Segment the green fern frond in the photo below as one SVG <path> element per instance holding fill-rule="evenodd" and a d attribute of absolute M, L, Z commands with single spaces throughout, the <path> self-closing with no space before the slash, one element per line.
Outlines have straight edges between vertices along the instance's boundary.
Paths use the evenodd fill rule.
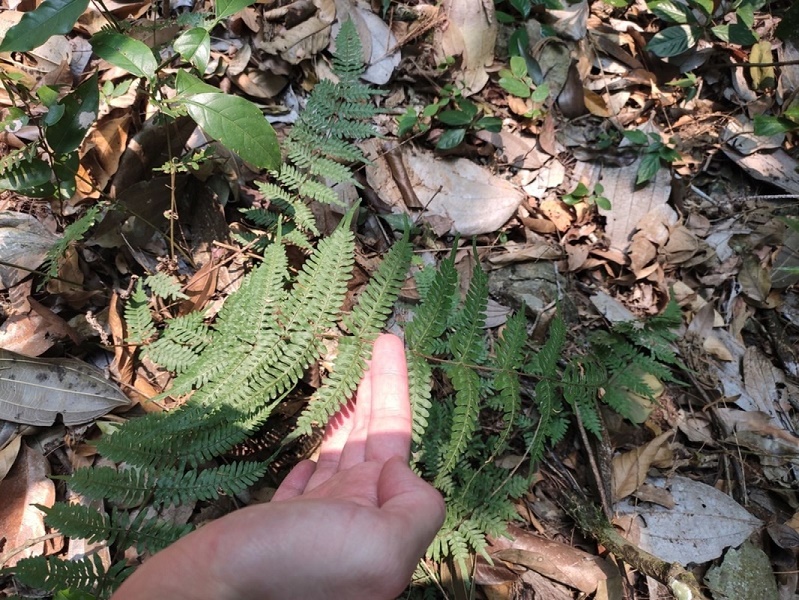
<path fill-rule="evenodd" d="M 457 320 L 460 325 L 449 339 L 450 352 L 456 360 L 466 364 L 475 364 L 480 356 L 485 354 L 484 336 L 483 332 L 488 296 L 488 277 L 476 261 L 463 309 L 457 314 Z"/>
<path fill-rule="evenodd" d="M 44 512 L 47 525 L 70 537 L 83 538 L 90 542 L 104 542 L 109 545 L 122 541 L 125 547 L 135 547 L 139 553 L 146 551 L 153 554 L 166 547 L 193 529 L 190 525 L 177 525 L 156 519 L 144 520 L 146 511 L 141 511 L 138 517 L 132 521 L 128 513 L 115 508 L 110 515 L 89 506 L 73 504 L 57 503 L 52 507 L 37 507 Z"/>
<path fill-rule="evenodd" d="M 159 338 L 144 348 L 144 354 L 157 364 L 171 371 L 181 373 L 187 370 L 198 358 L 211 340 L 211 335 L 207 327 L 204 323 L 204 314 L 200 310 L 168 320 L 165 329 Z"/>
<path fill-rule="evenodd" d="M 12 569 L 15 579 L 24 585 L 36 589 L 52 592 L 66 588 L 94 594 L 101 598 L 109 596 L 133 570 L 133 566 L 128 566 L 124 561 L 113 564 L 109 569 L 105 568 L 99 555 L 96 554 L 73 560 L 62 560 L 57 558 L 41 556 L 23 559 Z"/>
<path fill-rule="evenodd" d="M 362 53 L 362 45 L 357 33 L 357 30 L 352 20 L 348 19 L 342 23 L 340 31 L 336 39 L 336 49 L 333 55 L 333 60 L 334 70 L 343 80 L 356 80 L 359 75 L 363 72 L 363 67 L 364 59 Z"/>
<path fill-rule="evenodd" d="M 199 500 L 212 500 L 216 498 L 222 493 L 231 496 L 241 493 L 263 476 L 266 471 L 266 464 L 257 462 L 236 462 L 217 467 L 200 470 L 176 471 L 160 474 L 154 489 L 154 505 L 180 505 Z"/>
<path fill-rule="evenodd" d="M 436 478 L 436 486 L 441 482 L 440 478 L 451 471 L 463 455 L 477 428 L 480 406 L 480 379 L 472 365 L 457 364 L 447 366 L 446 371 L 449 376 L 456 391 L 450 439 L 445 455 L 439 468 L 439 473 Z"/>
<path fill-rule="evenodd" d="M 427 361 L 423 358 L 406 351 L 409 379 L 409 391 L 412 413 L 412 439 L 415 444 L 421 444 L 427 430 L 432 402 L 432 369 Z"/>
<path fill-rule="evenodd" d="M 166 300 L 171 300 L 186 299 L 189 297 L 181 291 L 182 286 L 175 277 L 162 272 L 159 272 L 145 277 L 144 284 L 149 287 L 153 294 Z"/>
<path fill-rule="evenodd" d="M 64 255 L 70 245 L 77 241 L 82 240 L 84 236 L 95 223 L 98 216 L 102 208 L 100 205 L 94 205 L 88 209 L 84 215 L 69 225 L 65 228 L 61 238 L 49 249 L 45 257 L 42 269 L 46 274 L 47 279 L 58 276 L 59 261 Z"/>
<path fill-rule="evenodd" d="M 413 320 L 405 326 L 405 334 L 409 347 L 416 352 L 430 355 L 433 342 L 441 337 L 446 329 L 455 301 L 454 293 L 458 284 L 458 276 L 454 264 L 454 251 L 440 266 L 426 296 L 415 312 Z"/>
<path fill-rule="evenodd" d="M 156 331 L 149 308 L 149 299 L 143 287 L 141 278 L 137 282 L 135 290 L 126 303 L 124 311 L 125 321 L 128 331 L 127 341 L 132 344 L 144 344 L 156 335 Z"/>

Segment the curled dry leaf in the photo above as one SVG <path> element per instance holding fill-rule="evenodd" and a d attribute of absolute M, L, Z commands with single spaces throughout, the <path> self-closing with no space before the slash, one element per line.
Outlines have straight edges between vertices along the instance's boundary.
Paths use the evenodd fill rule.
<path fill-rule="evenodd" d="M 668 440 L 673 436 L 673 432 L 669 431 L 658 436 L 643 446 L 628 452 L 620 454 L 614 457 L 612 463 L 612 490 L 614 502 L 622 499 L 633 493 L 644 483 L 649 469 L 655 459 Z"/>
<path fill-rule="evenodd" d="M 44 227 L 36 218 L 28 214 L 10 211 L 1 211 L 0 216 L 0 260 L 7 264 L 0 264 L 0 289 L 6 289 L 14 286 L 41 265 L 47 252 L 59 238 Z M 8 265 L 17 265 L 14 267 Z"/>
<path fill-rule="evenodd" d="M 118 407 L 128 405 L 128 400 L 115 385 L 104 378 L 100 370 L 84 362 L 68 358 L 32 358 L 0 349 L 0 418 L 18 423 L 37 426 L 51 426 L 60 414 L 65 425 L 75 425 L 88 422 Z"/>

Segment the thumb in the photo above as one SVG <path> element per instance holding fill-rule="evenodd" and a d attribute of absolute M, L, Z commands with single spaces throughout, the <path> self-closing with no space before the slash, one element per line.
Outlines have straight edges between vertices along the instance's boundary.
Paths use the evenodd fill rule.
<path fill-rule="evenodd" d="M 422 543 L 422 554 L 443 524 L 446 512 L 445 503 L 440 493 L 431 485 L 423 480 L 411 470 L 404 458 L 395 456 L 384 464 L 378 480 L 378 503 L 381 509 L 400 517 Z"/>

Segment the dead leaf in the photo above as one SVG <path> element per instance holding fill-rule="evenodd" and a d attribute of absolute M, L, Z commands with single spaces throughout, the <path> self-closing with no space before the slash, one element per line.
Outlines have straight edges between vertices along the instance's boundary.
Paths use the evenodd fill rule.
<path fill-rule="evenodd" d="M 12 439 L 0 450 L 0 483 L 6 477 L 13 465 L 19 453 L 21 446 L 22 435 L 16 433 Z"/>
<path fill-rule="evenodd" d="M 673 436 L 673 432 L 669 431 L 658 436 L 643 446 L 626 453 L 615 456 L 612 461 L 612 486 L 613 502 L 616 502 L 635 492 L 645 481 L 649 469 L 659 450 Z"/>
<path fill-rule="evenodd" d="M 564 232 L 571 228 L 573 222 L 573 218 L 567 207 L 559 200 L 549 199 L 541 202 L 538 209 L 551 221 L 560 232 Z"/>
<path fill-rule="evenodd" d="M 739 545 L 761 525 L 761 521 L 753 516 L 728 495 L 706 484 L 683 477 L 676 476 L 670 479 L 654 478 L 648 480 L 652 485 L 669 490 L 674 500 L 674 509 L 669 509 L 655 505 L 647 505 L 625 501 L 615 504 L 615 510 L 622 514 L 636 515 L 643 518 L 638 545 L 665 561 L 678 563 L 685 566 L 691 563 L 700 564 L 719 557 L 726 547 Z"/>
<path fill-rule="evenodd" d="M 511 547 L 493 552 L 491 557 L 533 570 L 547 577 L 587 594 L 595 592 L 600 581 L 619 578 L 619 573 L 599 557 L 577 549 L 565 543 L 553 541 L 525 531 L 511 524 L 507 529 L 511 539 Z"/>
<path fill-rule="evenodd" d="M 34 217 L 28 214 L 10 211 L 1 211 L 0 216 L 0 260 L 8 264 L 0 264 L 0 289 L 6 289 L 14 286 L 41 265 L 47 252 L 57 240 L 57 236 L 50 232 Z"/>
<path fill-rule="evenodd" d="M 3 500 L 0 504 L 0 531 L 5 539 L 4 550 L 5 556 L 19 548 L 20 552 L 11 555 L 1 567 L 14 567 L 20 559 L 42 554 L 44 550 L 44 541 L 32 544 L 31 541 L 43 536 L 46 532 L 43 520 L 43 513 L 32 505 L 38 504 L 50 507 L 55 503 L 55 487 L 53 481 L 48 478 L 49 466 L 46 458 L 39 452 L 30 448 L 23 444 L 16 461 L 6 477 L 0 483 L 0 496 Z"/>
<path fill-rule="evenodd" d="M 796 160 L 782 149 L 768 152 L 758 152 L 745 156 L 726 145 L 722 145 L 722 149 L 726 155 L 752 177 L 783 189 L 786 193 L 799 195 L 799 175 L 796 171 Z M 733 71 L 741 71 L 741 69 L 733 69 Z"/>
<path fill-rule="evenodd" d="M 748 254 L 744 256 L 741 268 L 738 275 L 738 281 L 744 294 L 758 306 L 763 308 L 767 305 L 771 288 L 771 278 L 770 271 L 763 267 L 757 257 L 751 254 Z"/>
<path fill-rule="evenodd" d="M 74 425 L 88 422 L 117 407 L 127 405 L 129 401 L 114 384 L 106 380 L 100 370 L 79 360 L 68 358 L 29 358 L 0 348 L 0 418 L 22 424 L 41 426 L 52 425 L 60 414 L 65 425 Z"/>
<path fill-rule="evenodd" d="M 495 46 L 498 28 L 493 1 L 488 0 L 443 0 L 441 10 L 446 17 L 446 24 L 438 30 L 435 39 L 435 52 L 438 63 L 443 64 L 448 57 L 462 57 L 455 75 L 463 85 L 463 95 L 468 96 L 479 92 L 485 85 L 489 78 L 486 68 L 493 63 Z"/>

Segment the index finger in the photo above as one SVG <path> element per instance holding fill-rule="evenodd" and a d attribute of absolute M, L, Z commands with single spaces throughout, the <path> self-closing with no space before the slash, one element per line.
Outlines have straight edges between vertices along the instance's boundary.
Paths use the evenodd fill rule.
<path fill-rule="evenodd" d="M 371 383 L 371 407 L 365 453 L 366 460 L 384 462 L 397 455 L 408 461 L 410 453 L 411 429 L 411 411 L 409 393 L 407 364 L 403 342 L 396 336 L 384 333 L 375 340 L 370 369 Z"/>

